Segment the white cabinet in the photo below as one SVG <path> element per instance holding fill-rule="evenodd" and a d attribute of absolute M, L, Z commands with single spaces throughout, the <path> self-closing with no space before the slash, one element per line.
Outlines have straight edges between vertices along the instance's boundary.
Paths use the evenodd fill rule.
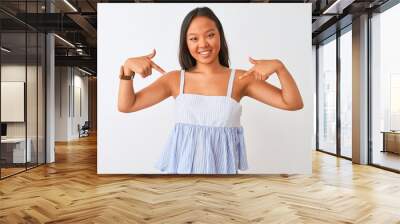
<path fill-rule="evenodd" d="M 12 149 L 12 162 L 15 163 L 20 163 L 31 162 L 32 160 L 32 155 L 31 151 L 32 145 L 32 140 L 29 138 L 27 138 L 27 149 L 25 152 L 25 138 L 9 138 L 5 139 L 2 139 L 1 142 L 2 146 L 11 147 Z M 24 160 L 27 158 L 27 161 Z"/>

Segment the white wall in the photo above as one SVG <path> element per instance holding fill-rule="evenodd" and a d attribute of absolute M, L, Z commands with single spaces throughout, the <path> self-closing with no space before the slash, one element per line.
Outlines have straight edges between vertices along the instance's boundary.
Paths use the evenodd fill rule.
<path fill-rule="evenodd" d="M 55 117 L 56 123 L 55 130 L 55 141 L 67 141 L 78 138 L 78 131 L 77 126 L 78 124 L 83 125 L 84 122 L 88 120 L 88 79 L 83 73 L 76 69 L 71 67 L 56 67 L 55 87 Z M 76 97 L 78 93 L 77 94 L 76 88 L 81 89 L 81 97 L 80 97 L 82 108 L 82 112 L 80 115 L 78 108 L 76 108 L 79 98 Z"/>
<path fill-rule="evenodd" d="M 85 121 L 88 121 L 88 77 L 86 76 L 81 76 L 84 74 L 78 70 L 75 69 L 74 72 L 74 96 L 74 106 L 73 110 L 75 111 L 72 121 L 72 126 L 71 135 L 75 138 L 80 137 L 77 135 L 79 135 L 77 127 L 78 124 L 83 125 Z M 79 108 L 80 106 L 82 110 L 80 114 Z M 78 90 L 80 90 L 80 93 L 78 93 Z M 78 94 L 80 94 L 80 99 L 78 95 Z M 79 104 L 79 100 L 81 101 Z"/>
<path fill-rule="evenodd" d="M 68 67 L 55 67 L 55 141 L 68 141 L 67 119 L 68 121 L 68 98 L 69 100 L 68 91 L 69 82 L 68 75 Z"/>
<path fill-rule="evenodd" d="M 316 90 L 316 53 L 316 47 L 314 44 L 312 47 L 312 75 L 314 78 L 314 84 Z M 317 126 L 316 119 L 316 113 L 313 117 L 313 134 L 312 141 L 313 149 L 317 150 L 316 149 L 316 124 Z M 313 110 L 315 114 L 317 104 L 316 91 L 314 91 L 313 94 Z"/>
<path fill-rule="evenodd" d="M 124 114 L 117 111 L 118 75 L 120 66 L 126 58 L 148 54 L 154 47 L 158 52 L 154 60 L 167 71 L 180 69 L 177 56 L 180 26 L 184 17 L 189 11 L 198 6 L 209 6 L 221 20 L 230 51 L 231 67 L 236 68 L 247 69 L 251 67 L 247 56 L 266 59 L 279 58 L 284 62 L 298 84 L 305 105 L 303 109 L 295 112 L 276 109 L 249 98 L 245 98 L 240 102 L 243 106 L 242 121 L 246 142 L 249 170 L 242 173 L 311 173 L 311 152 L 313 146 L 313 117 L 314 113 L 313 98 L 315 87 L 315 76 L 312 71 L 311 26 L 311 4 L 243 4 L 239 3 L 229 4 L 98 4 L 98 167 L 98 173 L 104 174 L 117 173 L 160 173 L 153 167 L 160 155 L 169 134 L 173 127 L 173 98 L 169 98 L 154 106 L 131 114 Z M 158 79 L 161 75 L 157 72 L 145 79 L 135 78 L 135 91 L 138 91 Z M 279 86 L 276 75 L 267 81 Z"/>
<path fill-rule="evenodd" d="M 11 64 L 6 64 L 1 66 L 1 81 L 11 81 L 26 82 L 25 77 L 26 79 L 26 73 L 27 71 L 30 87 L 36 86 L 36 80 L 29 76 L 34 74 L 36 77 L 36 66 L 29 66 L 25 67 L 25 65 Z M 28 126 L 28 138 L 31 133 L 35 133 L 36 137 L 36 123 L 37 117 L 35 112 L 36 112 L 37 103 L 36 102 L 36 87 L 34 88 L 27 88 L 27 105 L 30 106 L 27 112 L 27 119 L 29 123 Z M 8 137 L 25 137 L 25 130 L 26 122 L 7 122 L 7 133 Z M 7 110 L 7 108 L 1 108 L 1 110 Z"/>
<path fill-rule="evenodd" d="M 1 81 L 10 82 L 24 82 L 26 86 L 26 107 L 22 105 L 22 113 L 26 113 L 27 119 L 23 122 L 7 122 L 7 137 L 11 138 L 16 137 L 25 137 L 25 134 L 31 141 L 31 151 L 32 161 L 36 162 L 37 154 L 38 153 L 39 163 L 44 163 L 44 133 L 45 135 L 44 126 L 45 123 L 44 118 L 44 84 L 43 80 L 44 76 L 41 66 L 33 66 L 29 65 L 27 66 L 20 64 L 12 63 L 14 64 L 3 64 L 1 67 Z M 1 111 L 13 110 L 10 108 L 1 107 Z M 7 95 L 2 95 L 2 98 L 8 98 Z M 12 113 L 14 111 L 7 111 Z"/>

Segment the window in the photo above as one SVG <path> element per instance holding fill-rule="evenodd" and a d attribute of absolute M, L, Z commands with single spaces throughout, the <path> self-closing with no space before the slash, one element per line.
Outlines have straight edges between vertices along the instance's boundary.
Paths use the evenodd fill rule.
<path fill-rule="evenodd" d="M 371 155 L 373 164 L 397 170 L 400 170 L 400 132 L 395 132 L 400 130 L 400 64 L 398 58 L 400 50 L 400 34 L 398 31 L 398 24 L 400 20 L 400 6 L 399 4 L 379 14 L 374 14 L 371 20 L 371 33 L 372 37 L 371 62 L 372 69 L 371 74 L 371 121 L 372 153 Z"/>
<path fill-rule="evenodd" d="M 340 123 L 340 142 L 341 144 L 340 149 L 341 155 L 350 158 L 352 157 L 352 38 L 351 25 L 349 31 L 344 33 L 340 36 Z"/>
<path fill-rule="evenodd" d="M 319 118 L 318 127 L 318 146 L 320 150 L 326 151 L 332 153 L 336 153 L 336 40 L 334 39 L 324 44 L 319 46 L 318 51 L 318 113 Z"/>

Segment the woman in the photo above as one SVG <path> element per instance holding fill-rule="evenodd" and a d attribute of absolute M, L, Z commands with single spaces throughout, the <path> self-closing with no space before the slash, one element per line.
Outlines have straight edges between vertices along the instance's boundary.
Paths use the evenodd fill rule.
<path fill-rule="evenodd" d="M 231 174 L 248 168 L 243 129 L 240 123 L 241 109 L 240 101 L 245 95 L 270 106 L 286 110 L 298 110 L 302 108 L 303 104 L 301 96 L 294 80 L 282 62 L 278 60 L 257 60 L 249 58 L 252 68 L 248 70 L 230 69 L 228 50 L 222 26 L 219 20 L 208 7 L 193 9 L 185 18 L 181 26 L 179 60 L 182 70 L 166 72 L 152 60 L 155 56 L 155 50 L 149 55 L 127 59 L 121 68 L 118 104 L 119 111 L 127 113 L 137 111 L 152 106 L 171 96 L 175 97 L 175 126 L 169 137 L 168 141 L 160 158 L 156 165 L 159 170 L 171 173 Z M 152 74 L 152 68 L 164 75 L 138 93 L 134 92 L 132 80 L 136 72 L 144 78 Z M 277 74 L 281 85 L 280 89 L 264 81 L 273 73 Z"/>

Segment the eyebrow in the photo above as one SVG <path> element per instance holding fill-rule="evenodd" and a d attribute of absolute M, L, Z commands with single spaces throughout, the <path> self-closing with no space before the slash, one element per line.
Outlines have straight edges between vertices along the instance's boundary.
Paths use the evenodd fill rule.
<path fill-rule="evenodd" d="M 206 33 L 211 31 L 215 31 L 215 28 L 212 28 L 208 30 L 204 33 Z M 196 33 L 189 33 L 186 35 L 196 35 Z"/>

